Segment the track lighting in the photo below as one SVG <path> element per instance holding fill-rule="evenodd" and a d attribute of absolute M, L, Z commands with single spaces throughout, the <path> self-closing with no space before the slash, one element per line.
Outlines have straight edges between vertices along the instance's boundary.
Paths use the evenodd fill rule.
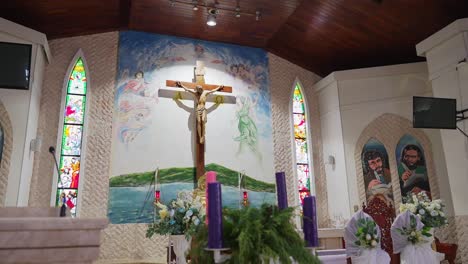
<path fill-rule="evenodd" d="M 238 5 L 235 10 L 236 14 L 235 12 L 235 17 L 238 18 L 240 18 L 241 14 L 240 13 L 240 8 Z"/>
<path fill-rule="evenodd" d="M 217 22 L 216 21 L 217 10 L 215 9 L 209 9 L 208 12 L 207 22 L 206 22 L 208 26 L 216 26 Z"/>
<path fill-rule="evenodd" d="M 238 0 L 236 2 L 235 8 L 233 7 L 226 7 L 218 6 L 217 1 L 213 4 L 209 4 L 205 1 L 195 0 L 169 0 L 170 6 L 175 7 L 176 3 L 179 7 L 179 5 L 190 6 L 193 11 L 197 11 L 201 8 L 203 9 L 207 9 L 208 13 L 206 22 L 208 26 L 216 26 L 217 22 L 217 16 L 221 10 L 224 16 L 226 14 L 234 14 L 234 17 L 237 18 L 248 16 L 252 17 L 255 16 L 255 20 L 258 21 L 261 19 L 261 12 L 258 10 L 254 12 L 248 11 L 242 11 Z"/>

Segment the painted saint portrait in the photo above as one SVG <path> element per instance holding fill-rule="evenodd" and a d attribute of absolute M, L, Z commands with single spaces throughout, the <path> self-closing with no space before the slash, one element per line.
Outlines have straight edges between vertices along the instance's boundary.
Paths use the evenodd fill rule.
<path fill-rule="evenodd" d="M 372 137 L 365 145 L 362 151 L 362 162 L 364 182 L 366 194 L 366 200 L 369 201 L 375 198 L 379 198 L 383 200 L 388 204 L 393 204 L 393 194 L 391 180 L 391 175 L 389 167 L 388 154 L 383 144 L 379 141 L 373 138 Z"/>
<path fill-rule="evenodd" d="M 404 197 L 411 193 L 418 193 L 424 191 L 430 196 L 430 192 L 431 192 L 428 178 L 426 165 L 423 148 L 417 140 L 413 136 L 406 134 L 400 140 L 396 149 L 396 157 L 397 161 L 400 186 L 402 197 Z"/>

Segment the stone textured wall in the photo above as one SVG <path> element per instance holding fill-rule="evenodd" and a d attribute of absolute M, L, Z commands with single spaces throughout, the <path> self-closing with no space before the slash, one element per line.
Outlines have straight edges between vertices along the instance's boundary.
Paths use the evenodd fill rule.
<path fill-rule="evenodd" d="M 80 216 L 85 217 L 107 217 L 107 211 L 110 169 L 113 107 L 117 62 L 118 32 L 109 33 L 53 40 L 49 42 L 54 61 L 46 67 L 39 119 L 38 135 L 43 141 L 41 155 L 36 155 L 34 163 L 34 171 L 31 182 L 30 206 L 50 206 L 54 166 L 51 158 L 47 151 L 49 146 L 56 146 L 63 91 L 64 79 L 68 73 L 66 71 L 77 50 L 82 49 L 89 71 L 89 94 L 85 154 L 84 173 L 80 183 Z M 316 97 L 311 87 L 320 77 L 274 55 L 270 55 L 270 67 L 272 107 L 275 160 L 276 171 L 285 171 L 288 176 L 289 203 L 293 205 L 295 181 L 292 169 L 292 126 L 290 122 L 290 105 L 293 85 L 297 76 L 306 92 L 309 109 L 310 126 L 312 130 L 314 174 L 317 178 L 317 197 L 319 202 L 320 224 L 325 225 L 327 217 L 326 189 L 321 151 L 318 105 Z M 165 263 L 167 239 L 158 235 L 150 239 L 145 239 L 146 224 L 122 224 L 110 226 L 103 232 L 101 252 L 99 263 L 133 263 L 138 262 L 153 263 Z"/>
<path fill-rule="evenodd" d="M 318 218 L 319 226 L 324 227 L 328 225 L 328 209 L 326 179 L 324 164 L 323 160 L 319 110 L 317 94 L 313 91 L 313 84 L 318 81 L 320 77 L 273 54 L 269 54 L 270 72 L 270 86 L 272 105 L 272 114 L 274 146 L 275 171 L 285 171 L 287 179 L 288 205 L 296 205 L 296 192 L 297 181 L 295 177 L 293 161 L 293 146 L 292 103 L 292 95 L 296 78 L 301 84 L 306 97 L 306 101 L 308 109 L 309 127 L 311 132 L 312 148 L 312 156 L 314 180 L 311 185 L 316 190 Z"/>
<path fill-rule="evenodd" d="M 4 142 L 3 146 L 3 150 L 0 163 L 0 207 L 3 207 L 5 203 L 5 199 L 7 188 L 9 174 L 10 162 L 12 152 L 13 142 L 13 131 L 12 124 L 7 111 L 2 102 L 0 100 L 0 127 L 3 131 Z"/>
<path fill-rule="evenodd" d="M 357 142 L 355 150 L 355 156 L 357 175 L 357 179 L 359 191 L 359 198 L 361 203 L 366 201 L 364 181 L 361 159 L 361 155 L 363 147 L 369 139 L 374 138 L 380 141 L 385 147 L 389 156 L 389 164 L 391 173 L 394 198 L 396 210 L 398 210 L 398 206 L 401 202 L 402 198 L 401 192 L 399 186 L 399 179 L 395 154 L 395 149 L 402 136 L 409 134 L 419 141 L 424 151 L 429 181 L 431 188 L 431 193 L 434 198 L 440 198 L 438 180 L 435 174 L 435 169 L 433 159 L 431 142 L 424 132 L 420 129 L 413 128 L 411 122 L 405 118 L 394 114 L 383 114 L 370 123 L 363 131 Z"/>
<path fill-rule="evenodd" d="M 68 77 L 67 69 L 78 50 L 82 49 L 89 71 L 87 76 L 89 81 L 87 121 L 86 136 L 84 149 L 86 162 L 83 175 L 80 179 L 80 194 L 81 198 L 80 208 L 81 215 L 86 217 L 93 216 L 106 216 L 107 210 L 108 177 L 110 162 L 112 123 L 114 92 L 114 83 L 116 71 L 117 44 L 118 34 L 114 32 L 110 33 L 53 40 L 49 42 L 53 57 L 52 62 L 46 67 L 41 100 L 38 131 L 38 137 L 42 138 L 42 147 L 40 155 L 35 155 L 34 170 L 31 181 L 29 206 L 49 206 L 53 179 L 54 165 L 48 151 L 48 146 L 57 146 L 57 138 L 60 116 L 63 111 L 60 106 L 63 93 L 64 80 Z"/>
<path fill-rule="evenodd" d="M 456 235 L 458 247 L 457 258 L 457 263 L 468 263 L 468 216 L 464 215 L 466 216 L 456 216 L 455 219 L 456 233 L 450 233 Z"/>
<path fill-rule="evenodd" d="M 51 197 L 54 167 L 53 162 L 47 151 L 49 146 L 56 146 L 60 115 L 63 111 L 61 105 L 64 81 L 67 74 L 67 69 L 77 51 L 81 48 L 89 70 L 88 75 L 89 82 L 86 136 L 84 171 L 80 180 L 80 198 L 79 209 L 81 217 L 107 217 L 107 210 L 111 153 L 112 123 L 115 82 L 117 62 L 118 32 L 109 33 L 53 40 L 49 42 L 53 57 L 53 61 L 46 67 L 41 102 L 41 108 L 39 118 L 38 136 L 43 140 L 41 155 L 35 155 L 34 170 L 31 182 L 30 199 L 29 206 L 49 206 Z M 163 247 L 166 243 L 161 243 L 161 237 L 150 240 L 144 238 L 146 225 L 111 225 L 103 232 L 103 242 L 101 250 L 101 258 L 112 262 L 139 259 L 144 259 L 150 256 L 164 256 Z"/>

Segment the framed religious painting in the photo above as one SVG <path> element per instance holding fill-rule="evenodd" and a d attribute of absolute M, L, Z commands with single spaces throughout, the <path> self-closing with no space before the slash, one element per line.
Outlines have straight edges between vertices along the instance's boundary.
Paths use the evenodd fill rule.
<path fill-rule="evenodd" d="M 371 138 L 364 146 L 362 152 L 361 157 L 364 181 L 364 186 L 366 194 L 366 199 L 368 202 L 374 198 L 380 198 L 388 204 L 394 204 L 392 184 L 391 181 L 391 175 L 389 167 L 389 161 L 387 152 L 383 144 L 375 138 Z"/>
<path fill-rule="evenodd" d="M 426 192 L 430 197 L 431 193 L 427 171 L 424 151 L 420 143 L 412 136 L 406 133 L 400 140 L 396 148 L 396 156 L 399 180 L 402 197 L 404 197 L 412 193 L 416 194 L 420 192 Z"/>

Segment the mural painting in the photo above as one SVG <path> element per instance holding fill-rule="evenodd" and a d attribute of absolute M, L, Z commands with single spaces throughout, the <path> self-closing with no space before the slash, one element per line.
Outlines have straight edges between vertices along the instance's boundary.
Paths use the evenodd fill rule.
<path fill-rule="evenodd" d="M 404 197 L 411 193 L 418 193 L 424 191 L 431 197 L 431 193 L 423 149 L 419 142 L 411 135 L 405 134 L 400 140 L 396 148 L 396 156 L 400 186 L 402 197 Z"/>
<path fill-rule="evenodd" d="M 388 204 L 394 205 L 390 171 L 389 166 L 389 161 L 387 152 L 383 144 L 379 141 L 373 138 L 371 138 L 364 146 L 362 152 L 362 164 L 364 179 L 364 185 L 366 193 L 366 200 L 369 201 L 375 198 L 379 198 L 383 200 Z"/>
<path fill-rule="evenodd" d="M 206 170 L 218 172 L 218 179 L 223 185 L 223 206 L 238 207 L 240 198 L 238 176 L 244 174 L 243 186 L 248 192 L 250 204 L 257 207 L 263 202 L 276 203 L 274 177 L 272 127 L 267 53 L 261 49 L 139 32 L 120 32 L 119 39 L 118 70 L 116 84 L 113 145 L 108 214 L 112 223 L 140 223 L 153 221 L 154 178 L 156 168 L 159 168 L 158 184 L 161 192 L 161 201 L 165 203 L 176 197 L 177 192 L 194 189 L 194 142 L 197 129 L 194 125 L 196 116 L 192 110 L 193 101 L 191 96 L 182 96 L 183 90 L 170 97 L 162 95 L 167 91 L 166 80 L 176 80 L 186 82 L 194 82 L 194 67 L 197 61 L 204 62 L 206 83 L 232 86 L 235 100 L 228 100 L 227 95 L 219 95 L 207 102 L 208 115 L 205 134 L 205 150 Z"/>

